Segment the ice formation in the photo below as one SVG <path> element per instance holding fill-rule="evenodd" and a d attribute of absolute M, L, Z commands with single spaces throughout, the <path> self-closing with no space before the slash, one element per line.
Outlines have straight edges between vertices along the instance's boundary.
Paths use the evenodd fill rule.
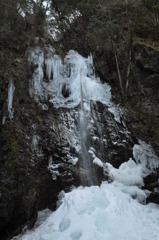
<path fill-rule="evenodd" d="M 145 200 L 150 191 L 140 189 L 144 184 L 143 178 L 159 165 L 159 161 L 151 147 L 142 141 L 135 145 L 133 149 L 133 154 L 134 160 L 130 159 L 119 167 L 119 169 L 114 168 L 110 163 L 103 163 L 96 155 L 94 150 L 87 141 L 90 130 L 96 120 L 96 125 L 100 135 L 92 137 L 94 141 L 102 139 L 100 148 L 102 149 L 102 144 L 108 140 L 103 138 L 100 126 L 98 124 L 98 118 L 96 114 L 97 107 L 96 100 L 106 105 L 113 114 L 116 121 L 120 123 L 120 114 L 123 112 L 113 104 L 111 100 L 111 90 L 109 85 L 101 83 L 99 79 L 95 77 L 93 66 L 93 60 L 91 54 L 88 58 L 84 58 L 76 52 L 71 50 L 67 55 L 63 62 L 52 49 L 50 55 L 45 56 L 40 48 L 35 48 L 30 57 L 30 61 L 36 63 L 38 67 L 34 73 L 33 78 L 30 84 L 30 93 L 33 98 L 41 104 L 43 104 L 43 100 L 48 99 L 52 102 L 54 107 L 74 108 L 78 106 L 79 132 L 80 137 L 76 135 L 76 125 L 74 121 L 74 116 L 78 113 L 72 110 L 72 113 L 60 114 L 63 120 L 63 124 L 58 123 L 58 128 L 54 122 L 51 129 L 58 130 L 61 137 L 65 138 L 69 145 L 75 147 L 77 152 L 82 152 L 84 157 L 88 160 L 90 155 L 94 164 L 98 165 L 109 176 L 109 182 L 103 182 L 101 186 L 81 187 L 74 189 L 69 193 L 61 192 L 59 199 L 58 209 L 51 214 L 46 211 L 47 220 L 45 217 L 45 212 L 39 214 L 45 221 L 41 221 L 37 223 L 32 231 L 27 231 L 24 235 L 20 235 L 14 238 L 14 240 L 104 240 L 159 240 L 159 230 L 158 226 L 159 218 L 159 210 L 157 205 L 153 204 L 144 205 Z M 51 173 L 54 181 L 59 177 L 58 164 L 54 164 L 52 155 L 49 159 L 48 169 Z M 68 159 L 74 166 L 79 158 L 73 158 L 68 152 Z M 34 139 L 33 149 L 37 149 L 37 143 L 35 136 Z M 46 73 L 45 82 L 43 71 L 45 67 Z M 70 128 L 65 125 L 66 119 L 69 124 Z M 119 144 L 114 140 L 113 145 Z M 90 164 L 86 160 L 85 165 Z M 87 119 L 90 119 L 89 125 Z M 81 147 L 79 143 L 81 139 Z"/>
<path fill-rule="evenodd" d="M 57 178 L 60 174 L 58 170 L 58 164 L 54 164 L 53 161 L 52 155 L 51 157 L 50 155 L 49 160 L 48 169 L 50 172 L 52 176 L 52 180 L 54 181 L 58 179 Z"/>
<path fill-rule="evenodd" d="M 159 162 L 158 158 L 154 152 L 151 146 L 140 140 L 139 139 L 139 144 L 135 144 L 133 150 L 133 154 L 136 161 L 136 162 L 141 164 L 141 165 L 150 169 L 153 170 L 159 167 Z"/>
<path fill-rule="evenodd" d="M 14 83 L 13 85 L 13 80 L 11 79 L 9 80 L 8 93 L 8 106 L 9 118 L 12 119 L 13 117 L 13 112 L 14 114 L 13 108 L 12 104 L 13 106 L 13 99 L 15 88 Z"/>
<path fill-rule="evenodd" d="M 73 108 L 78 106 L 81 102 L 98 101 L 108 106 L 110 111 L 114 116 L 116 121 L 120 122 L 120 118 L 121 110 L 115 106 L 111 100 L 111 87 L 107 84 L 102 84 L 99 78 L 95 76 L 93 64 L 93 59 L 91 54 L 88 58 L 85 58 L 76 52 L 72 50 L 70 50 L 62 62 L 61 58 L 55 52 L 51 47 L 46 51 L 50 52 L 44 56 L 44 52 L 38 46 L 37 48 L 31 49 L 29 55 L 29 62 L 36 64 L 37 66 L 30 83 L 30 92 L 31 96 L 35 98 L 39 102 L 43 100 L 49 99 L 49 101 L 53 103 L 53 106 L 57 108 L 60 107 Z M 46 73 L 45 80 L 44 79 L 44 68 Z"/>
<path fill-rule="evenodd" d="M 42 151 L 39 145 L 39 143 L 40 137 L 37 135 L 33 135 L 31 147 L 32 153 L 33 153 L 39 156 L 42 155 Z"/>
<path fill-rule="evenodd" d="M 114 114 L 114 119 L 118 122 L 120 122 L 121 111 L 113 103 L 111 99 L 111 88 L 107 83 L 103 84 L 97 76 L 96 78 L 93 63 L 93 58 L 91 54 L 86 58 L 83 57 L 75 51 L 70 50 L 63 60 L 56 54 L 54 49 L 49 46 L 45 47 L 45 51 L 38 47 L 30 49 L 29 58 L 29 62 L 37 65 L 30 83 L 30 94 L 39 104 L 47 112 L 46 103 L 51 102 L 54 108 L 68 108 L 71 112 L 64 114 L 62 122 L 71 122 L 71 124 L 69 123 L 70 129 L 62 123 L 62 127 L 58 122 L 56 129 L 61 137 L 67 139 L 70 145 L 76 149 L 81 158 L 80 165 L 80 171 L 81 179 L 88 179 L 82 183 L 85 185 L 91 185 L 98 181 L 95 180 L 95 174 L 92 172 L 93 170 L 90 154 L 88 153 L 90 141 L 90 133 L 93 128 L 93 121 L 97 119 L 97 101 L 107 106 L 110 112 Z M 103 143 L 101 130 L 101 126 L 99 125 L 100 141 L 100 149 L 103 150 Z M 102 162 L 96 157 L 92 162 L 98 166 L 102 166 Z M 68 156 L 69 160 L 74 166 L 78 160 Z M 76 119 L 77 128 L 72 120 L 73 118 Z M 76 116 L 73 112 L 74 108 L 77 114 Z"/>

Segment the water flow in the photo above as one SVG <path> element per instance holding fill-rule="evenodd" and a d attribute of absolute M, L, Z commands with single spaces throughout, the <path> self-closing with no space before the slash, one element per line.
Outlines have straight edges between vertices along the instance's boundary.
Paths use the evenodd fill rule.
<path fill-rule="evenodd" d="M 80 75 L 80 87 L 81 101 L 79 109 L 79 128 L 81 143 L 81 159 L 80 170 L 81 184 L 84 186 L 90 186 L 96 184 L 96 180 L 93 169 L 91 161 L 91 158 L 88 152 L 88 151 L 90 148 L 90 136 L 87 127 L 88 126 L 87 119 L 84 107 L 84 96 L 82 86 L 82 77 L 84 77 L 82 73 L 83 71 L 82 67 L 81 66 Z"/>
<path fill-rule="evenodd" d="M 90 105 L 91 107 L 91 111 L 92 117 L 94 121 L 94 123 L 97 133 L 98 131 L 99 143 L 99 148 L 100 158 L 101 156 L 101 159 L 104 154 L 104 146 L 103 137 L 101 123 L 102 125 L 101 117 L 99 113 L 98 106 L 96 101 L 91 101 Z"/>
<path fill-rule="evenodd" d="M 93 124 L 89 122 L 91 117 L 96 121 L 98 121 L 98 116 L 96 116 L 95 112 L 98 111 L 97 106 L 93 106 L 94 110 L 94 117 L 91 116 L 91 101 L 98 101 L 105 104 L 109 104 L 111 97 L 110 91 L 110 87 L 105 84 L 102 84 L 99 79 L 95 77 L 92 54 L 87 58 L 83 57 L 76 52 L 70 49 L 63 62 L 59 56 L 54 54 L 50 55 L 49 53 L 44 62 L 45 55 L 40 48 L 36 48 L 31 54 L 30 58 L 30 62 L 36 63 L 38 66 L 33 76 L 31 87 L 31 95 L 38 100 L 41 105 L 40 101 L 46 99 L 51 103 L 52 103 L 54 108 L 61 108 L 74 109 L 74 111 L 79 110 L 77 113 L 78 117 L 78 125 L 79 131 L 75 130 L 74 139 L 77 143 L 80 135 L 81 145 L 81 151 L 79 155 L 81 163 L 80 165 L 81 181 L 83 185 L 91 185 L 96 184 L 96 174 L 93 157 L 90 153 L 91 142 L 93 141 L 91 137 L 90 128 Z M 46 74 L 48 81 L 43 81 L 43 75 L 44 63 L 46 68 Z M 98 130 L 99 126 L 95 124 L 95 126 Z M 100 138 L 102 142 L 102 134 L 100 134 Z M 100 151 L 103 147 L 101 143 Z"/>

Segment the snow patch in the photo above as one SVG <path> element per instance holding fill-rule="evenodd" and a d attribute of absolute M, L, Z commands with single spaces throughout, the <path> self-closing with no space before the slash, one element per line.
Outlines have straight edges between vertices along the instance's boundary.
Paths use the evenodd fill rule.
<path fill-rule="evenodd" d="M 95 155 L 93 147 L 92 149 L 91 147 L 89 151 L 88 151 L 91 155 L 93 159 L 93 163 L 97 165 L 102 168 L 103 168 L 103 162 Z"/>
<path fill-rule="evenodd" d="M 70 156 L 69 161 L 71 163 L 73 164 L 71 165 L 76 165 L 79 159 L 76 157 L 74 157 L 74 158 Z"/>
<path fill-rule="evenodd" d="M 54 164 L 53 162 L 53 158 L 51 155 L 49 158 L 48 169 L 50 172 L 52 176 L 52 180 L 55 181 L 57 180 L 57 178 L 60 174 L 58 170 L 58 164 Z"/>

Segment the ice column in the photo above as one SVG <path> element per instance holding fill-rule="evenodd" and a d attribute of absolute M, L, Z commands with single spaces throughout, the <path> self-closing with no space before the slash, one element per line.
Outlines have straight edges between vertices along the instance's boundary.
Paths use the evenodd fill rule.
<path fill-rule="evenodd" d="M 87 128 L 88 126 L 87 118 L 84 107 L 84 102 L 83 104 L 84 98 L 82 86 L 82 78 L 87 77 L 84 75 L 88 73 L 87 72 L 88 68 L 87 69 L 86 65 L 81 65 L 80 76 L 80 86 L 81 102 L 79 108 L 79 129 L 81 141 L 81 160 L 80 169 L 81 169 L 80 173 L 81 177 L 81 184 L 85 186 L 85 185 L 89 185 L 88 186 L 96 184 L 96 177 L 95 177 L 93 168 L 90 156 L 88 152 L 88 151 L 90 147 L 90 136 Z"/>
<path fill-rule="evenodd" d="M 15 89 L 15 85 L 14 87 L 13 80 L 11 79 L 9 80 L 8 93 L 8 106 L 9 118 L 12 119 L 13 119 L 13 110 L 12 106 L 13 102 L 13 96 Z"/>
<path fill-rule="evenodd" d="M 57 81 L 57 80 L 60 75 L 62 65 L 61 60 L 61 59 L 58 55 L 54 55 L 54 56 L 45 60 L 46 67 L 46 71 L 49 82 L 52 81 Z"/>

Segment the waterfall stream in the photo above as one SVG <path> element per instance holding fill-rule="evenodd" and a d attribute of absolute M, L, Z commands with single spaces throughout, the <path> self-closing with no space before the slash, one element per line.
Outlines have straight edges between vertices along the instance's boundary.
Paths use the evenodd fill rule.
<path fill-rule="evenodd" d="M 96 185 L 97 183 L 96 174 L 95 176 L 94 170 L 92 166 L 92 160 L 90 155 L 89 152 L 90 146 L 91 148 L 90 141 L 90 136 L 91 138 L 88 128 L 88 122 L 87 115 L 85 111 L 84 105 L 84 101 L 88 101 L 88 105 L 90 105 L 90 101 L 87 99 L 87 96 L 84 96 L 83 88 L 82 83 L 83 72 L 83 68 L 81 66 L 80 73 L 80 86 L 81 100 L 79 108 L 79 129 L 81 144 L 81 154 L 80 173 L 81 183 L 83 186 L 87 186 Z M 90 69 L 86 69 L 88 75 L 89 72 L 90 74 Z"/>
<path fill-rule="evenodd" d="M 34 75 L 30 86 L 32 94 L 37 102 L 37 98 L 41 106 L 43 99 L 49 99 L 54 108 L 68 108 L 71 116 L 73 111 L 70 109 L 75 109 L 77 117 L 76 121 L 77 123 L 77 129 L 72 130 L 74 133 L 79 145 L 79 149 L 78 153 L 79 159 L 81 185 L 89 185 L 97 184 L 96 173 L 93 164 L 93 155 L 95 158 L 95 154 L 90 153 L 92 138 L 91 133 L 93 125 L 92 125 L 91 121 L 95 122 L 97 130 L 100 130 L 100 150 L 103 151 L 103 143 L 101 129 L 97 122 L 97 109 L 96 100 L 111 107 L 111 98 L 110 87 L 106 84 L 102 84 L 99 78 L 95 77 L 93 63 L 93 59 L 91 55 L 86 58 L 84 58 L 76 52 L 72 50 L 67 54 L 63 62 L 61 60 L 59 56 L 51 49 L 44 60 L 44 55 L 39 48 L 38 48 L 31 52 L 32 58 L 35 64 L 35 58 L 38 63 L 38 68 Z M 46 74 L 48 81 L 42 81 L 44 74 L 42 74 L 43 68 L 45 68 Z M 68 138 L 68 133 L 66 139 L 70 142 L 74 142 Z"/>
<path fill-rule="evenodd" d="M 99 78 L 95 76 L 92 55 L 85 58 L 73 50 L 70 50 L 63 60 L 56 54 L 54 48 L 46 46 L 45 52 L 39 47 L 30 50 L 29 61 L 32 62 L 38 66 L 33 75 L 33 77 L 30 82 L 30 91 L 31 95 L 46 112 L 48 108 L 46 101 L 52 104 L 52 109 L 57 109 L 61 120 L 54 125 L 54 129 L 57 133 L 57 139 L 60 135 L 61 140 L 70 146 L 65 147 L 67 150 L 67 157 L 68 161 L 74 164 L 78 163 L 78 169 L 80 176 L 81 184 L 84 186 L 97 185 L 97 171 L 96 167 L 103 169 L 103 162 L 119 161 L 118 166 L 120 166 L 121 162 L 126 155 L 125 150 L 129 144 L 132 144 L 130 134 L 121 120 L 122 110 L 111 101 L 111 89 L 109 85 L 105 83 L 103 84 Z M 74 149 L 74 153 L 70 153 L 70 148 Z"/>

